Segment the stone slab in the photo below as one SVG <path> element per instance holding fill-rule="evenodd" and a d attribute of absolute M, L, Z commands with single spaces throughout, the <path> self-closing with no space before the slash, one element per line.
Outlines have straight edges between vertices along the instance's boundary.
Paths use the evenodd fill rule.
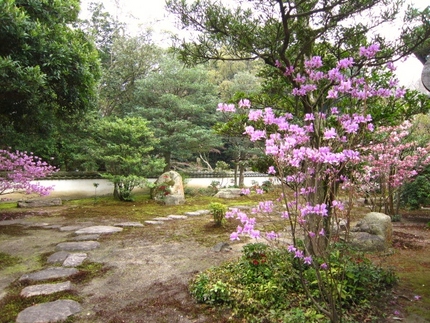
<path fill-rule="evenodd" d="M 84 228 L 83 228 L 74 232 L 78 235 L 83 234 L 106 234 L 120 232 L 123 230 L 122 228 L 114 226 L 92 226 Z"/>
<path fill-rule="evenodd" d="M 71 225 L 67 226 L 64 226 L 60 228 L 58 229 L 63 232 L 74 231 L 81 229 L 83 227 L 80 225 Z"/>
<path fill-rule="evenodd" d="M 87 258 L 87 254 L 85 253 L 72 253 L 65 259 L 62 265 L 64 267 L 75 267 L 81 265 L 86 258 Z"/>
<path fill-rule="evenodd" d="M 58 251 L 51 255 L 47 258 L 47 263 L 51 263 L 49 264 L 56 263 L 63 263 L 70 254 L 69 252 L 63 251 Z"/>
<path fill-rule="evenodd" d="M 194 211 L 183 213 L 187 216 L 200 216 L 205 215 L 210 213 L 210 210 L 196 210 L 198 211 Z"/>
<path fill-rule="evenodd" d="M 49 199 L 35 199 L 22 201 L 18 201 L 17 206 L 21 208 L 26 208 L 54 206 L 61 206 L 62 202 L 61 198 L 51 198 Z"/>
<path fill-rule="evenodd" d="M 67 242 L 59 243 L 56 247 L 57 250 L 70 251 L 87 251 L 95 249 L 99 247 L 100 243 L 96 241 L 77 241 L 75 242 Z"/>
<path fill-rule="evenodd" d="M 23 289 L 20 294 L 23 297 L 28 297 L 40 295 L 49 295 L 58 292 L 70 290 L 72 289 L 72 285 L 70 281 L 66 281 L 66 282 L 51 284 L 44 284 L 34 285 L 28 286 Z"/>
<path fill-rule="evenodd" d="M 40 281 L 49 279 L 64 278 L 65 278 L 80 272 L 75 268 L 51 267 L 37 272 L 26 274 L 25 274 L 18 279 L 21 281 L 25 280 Z"/>
<path fill-rule="evenodd" d="M 149 220 L 145 221 L 145 223 L 150 224 L 159 225 L 164 224 L 164 221 L 156 221 Z"/>
<path fill-rule="evenodd" d="M 16 323 L 47 323 L 64 321 L 70 316 L 80 312 L 82 310 L 81 306 L 78 302 L 71 300 L 57 300 L 57 301 L 39 304 L 30 307 L 25 309 L 18 314 L 16 321 Z"/>
<path fill-rule="evenodd" d="M 172 218 L 164 217 L 156 217 L 151 220 L 158 221 L 168 221 L 172 220 Z"/>
<path fill-rule="evenodd" d="M 144 225 L 142 223 L 138 222 L 120 222 L 122 223 L 118 223 L 114 224 L 114 226 L 123 227 L 143 227 Z"/>
<path fill-rule="evenodd" d="M 185 215 L 168 215 L 168 218 L 175 219 L 186 219 L 189 218 Z"/>
<path fill-rule="evenodd" d="M 79 235 L 75 237 L 73 237 L 73 240 L 78 241 L 98 240 L 100 236 L 99 234 L 82 234 L 84 235 Z"/>

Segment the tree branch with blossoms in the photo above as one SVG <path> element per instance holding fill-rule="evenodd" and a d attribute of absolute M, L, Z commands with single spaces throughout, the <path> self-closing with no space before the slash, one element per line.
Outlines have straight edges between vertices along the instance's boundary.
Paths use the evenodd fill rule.
<path fill-rule="evenodd" d="M 276 212 L 286 221 L 292 238 L 286 249 L 292 253 L 297 265 L 304 269 L 308 266 L 314 267 L 317 273 L 317 279 L 323 303 L 318 302 L 311 294 L 308 284 L 302 277 L 302 285 L 315 306 L 333 322 L 338 322 L 341 311 L 340 304 L 343 292 L 338 289 L 338 278 L 330 265 L 330 255 L 334 249 L 338 240 L 338 232 L 332 230 L 343 214 L 349 214 L 346 209 L 350 205 L 340 199 L 343 183 L 353 183 L 352 175 L 365 161 L 362 155 L 362 148 L 374 127 L 371 116 L 365 113 L 369 99 L 392 97 L 400 100 L 404 92 L 395 87 L 395 81 L 387 88 L 379 88 L 364 76 L 352 75 L 351 71 L 354 67 L 354 58 L 350 57 L 339 61 L 336 67 L 325 72 L 321 57 L 311 57 L 305 64 L 304 74 L 297 73 L 293 76 L 297 86 L 291 92 L 296 97 L 317 98 L 304 104 L 305 110 L 304 118 L 299 120 L 289 113 L 277 114 L 272 108 L 252 109 L 248 100 L 246 106 L 249 110 L 245 132 L 252 142 L 262 142 L 265 155 L 270 157 L 273 162 L 268 169 L 268 173 L 276 176 L 281 184 L 282 193 L 278 200 L 260 202 L 251 212 L 250 216 L 236 208 L 226 214 L 226 218 L 236 218 L 241 223 L 229 238 L 236 240 L 245 235 L 254 239 L 265 238 L 272 241 L 280 239 L 280 233 L 268 232 L 264 235 L 257 228 L 258 215 Z M 360 55 L 366 59 L 371 59 L 380 48 L 376 45 L 360 49 Z M 219 104 L 218 111 L 234 113 L 235 109 L 234 105 Z M 348 104 L 337 106 L 341 99 L 347 99 Z M 289 73 L 294 74 L 294 69 L 290 68 Z M 346 230 L 344 240 L 349 238 Z"/>

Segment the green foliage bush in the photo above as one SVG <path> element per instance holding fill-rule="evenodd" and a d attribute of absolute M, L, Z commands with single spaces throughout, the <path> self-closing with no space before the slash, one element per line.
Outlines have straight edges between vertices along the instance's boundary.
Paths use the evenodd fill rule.
<path fill-rule="evenodd" d="M 430 169 L 428 166 L 425 173 L 417 177 L 413 182 L 405 184 L 403 187 L 401 195 L 401 200 L 402 204 L 412 209 L 418 209 L 422 206 L 430 204 L 430 176 L 427 175 L 430 173 Z"/>
<path fill-rule="evenodd" d="M 239 260 L 206 270 L 194 278 L 190 285 L 190 291 L 198 302 L 219 306 L 225 306 L 231 308 L 235 316 L 242 318 L 249 322 L 326 322 L 326 318 L 315 310 L 305 293 L 300 282 L 299 264 L 291 253 L 284 248 L 274 248 L 264 244 L 249 244 L 244 247 L 243 254 Z M 359 319 L 355 320 L 353 315 L 360 314 L 360 308 L 364 308 L 384 291 L 396 283 L 396 277 L 392 272 L 373 265 L 371 261 L 360 255 L 353 254 L 345 256 L 338 250 L 331 254 L 330 268 L 326 270 L 319 270 L 319 274 L 337 278 L 339 282 L 338 288 L 342 293 L 342 304 L 343 310 L 349 318 L 349 322 L 359 322 Z M 317 299 L 321 297 L 316 279 L 316 270 L 311 266 L 307 266 L 303 273 L 313 296 Z"/>
<path fill-rule="evenodd" d="M 227 206 L 223 204 L 215 202 L 213 204 L 212 202 L 209 206 L 210 211 L 213 216 L 215 225 L 220 226 L 224 223 L 225 219 L 225 215 L 227 211 Z"/>

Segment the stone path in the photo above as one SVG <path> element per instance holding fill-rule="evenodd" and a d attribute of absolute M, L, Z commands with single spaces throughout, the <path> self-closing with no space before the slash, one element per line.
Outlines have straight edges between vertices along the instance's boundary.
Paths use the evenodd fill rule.
<path fill-rule="evenodd" d="M 64 291 L 70 291 L 76 288 L 67 278 L 80 272 L 76 267 L 82 264 L 88 256 L 88 252 L 100 247 L 100 243 L 97 241 L 100 235 L 117 233 L 122 231 L 124 227 L 143 227 L 144 224 L 137 222 L 123 222 L 121 223 L 116 223 L 111 226 L 105 225 L 92 225 L 85 227 L 81 226 L 69 225 L 64 226 L 58 225 L 51 225 L 47 223 L 32 223 L 30 227 L 35 227 L 54 230 L 58 230 L 63 232 L 74 231 L 75 236 L 71 238 L 73 241 L 62 242 L 57 244 L 53 253 L 47 259 L 47 263 L 49 267 L 39 271 L 25 274 L 20 277 L 18 281 L 26 281 L 32 284 L 22 289 L 20 295 L 23 297 L 31 297 L 39 295 L 48 295 Z M 74 300 L 60 299 L 58 300 L 35 305 L 25 309 L 19 313 L 16 319 L 16 323 L 37 323 L 60 322 L 75 314 L 80 313 L 81 309 L 81 305 Z M 200 216 L 210 214 L 210 210 L 200 210 L 193 212 L 188 212 L 183 215 L 170 215 L 166 217 L 158 217 L 144 222 L 148 225 L 161 225 L 168 221 L 179 220 L 183 220 L 189 217 Z M 22 220 L 8 220 L 6 221 L 0 221 L 0 226 L 11 225 L 30 225 Z M 49 283 L 43 282 L 50 279 L 63 279 L 63 282 Z"/>

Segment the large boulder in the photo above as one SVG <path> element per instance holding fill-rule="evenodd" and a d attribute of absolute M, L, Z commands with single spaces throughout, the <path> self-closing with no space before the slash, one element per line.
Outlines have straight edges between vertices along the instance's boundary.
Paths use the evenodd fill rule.
<path fill-rule="evenodd" d="M 392 240 L 392 224 L 390 216 L 382 213 L 374 212 L 369 213 L 351 229 L 350 236 L 350 241 L 353 246 L 360 250 L 367 251 L 386 251 L 391 246 Z"/>
<path fill-rule="evenodd" d="M 174 171 L 170 171 L 162 174 L 157 180 L 154 187 L 151 191 L 151 196 L 154 200 L 159 201 L 167 205 L 179 205 L 184 203 L 185 199 L 183 181 L 181 175 Z"/>

